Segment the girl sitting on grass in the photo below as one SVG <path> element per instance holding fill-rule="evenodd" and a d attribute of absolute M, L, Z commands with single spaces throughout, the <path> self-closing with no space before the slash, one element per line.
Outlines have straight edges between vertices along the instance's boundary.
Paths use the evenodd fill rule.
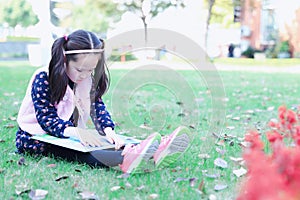
<path fill-rule="evenodd" d="M 33 154 L 41 154 L 46 155 L 51 154 L 72 161 L 77 161 L 93 166 L 110 167 L 119 166 L 124 173 L 130 173 L 143 171 L 152 157 L 156 166 L 165 166 L 174 162 L 186 150 L 189 145 L 190 139 L 190 132 L 186 127 L 180 126 L 170 135 L 162 138 L 159 133 L 154 133 L 136 145 L 124 145 L 124 140 L 118 137 L 114 130 L 114 123 L 102 99 L 102 97 L 108 89 L 109 83 L 104 57 L 104 41 L 91 32 L 83 30 L 78 30 L 67 36 L 61 37 L 55 40 L 52 47 L 52 57 L 48 68 L 39 68 L 33 75 L 30 81 L 24 98 L 20 108 L 17 120 L 19 128 L 16 134 L 16 146 L 19 153 L 27 152 Z M 97 150 L 86 153 L 46 143 L 31 138 L 35 135 L 48 134 L 62 139 L 70 137 L 75 137 L 80 140 L 83 145 L 90 146 L 101 146 L 100 138 L 86 131 L 79 131 L 86 128 L 86 122 L 90 116 L 96 129 L 100 135 L 105 135 L 107 139 L 110 143 L 115 144 L 116 151 L 112 150 Z"/>

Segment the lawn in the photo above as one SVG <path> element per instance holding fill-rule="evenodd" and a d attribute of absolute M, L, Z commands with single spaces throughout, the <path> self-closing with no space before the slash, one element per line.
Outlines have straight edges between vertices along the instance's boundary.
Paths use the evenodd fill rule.
<path fill-rule="evenodd" d="M 217 58 L 212 61 L 216 64 L 220 64 L 238 66 L 274 66 L 278 67 L 295 66 L 299 66 L 300 62 L 300 58 L 282 59 L 268 58 L 264 59 L 260 59 L 244 58 L 240 59 L 236 58 Z"/>
<path fill-rule="evenodd" d="M 143 138 L 153 131 L 158 131 L 163 135 L 168 134 L 180 124 L 188 126 L 194 135 L 192 145 L 188 152 L 173 165 L 168 168 L 155 170 L 149 173 L 132 175 L 128 177 L 121 177 L 122 173 L 118 170 L 110 169 L 93 168 L 79 163 L 72 163 L 50 157 L 33 157 L 28 155 L 24 155 L 25 163 L 20 163 L 21 156 L 15 154 L 14 137 L 17 129 L 16 116 L 30 77 L 35 68 L 29 66 L 28 62 L 0 62 L 0 146 L 2 152 L 0 156 L 0 199 L 28 199 L 28 189 L 41 189 L 49 191 L 45 199 L 74 199 L 82 197 L 80 192 L 88 192 L 95 193 L 94 199 L 206 199 L 210 198 L 223 199 L 234 199 L 237 195 L 239 183 L 244 177 L 237 177 L 232 171 L 242 167 L 231 159 L 242 157 L 242 139 L 247 130 L 254 129 L 261 131 L 266 128 L 266 123 L 277 115 L 277 106 L 284 104 L 291 108 L 295 108 L 299 101 L 299 74 L 247 72 L 220 72 L 213 74 L 221 78 L 226 97 L 220 100 L 226 103 L 226 114 L 219 117 L 224 118 L 224 124 L 211 119 L 215 110 L 212 98 L 212 92 L 207 86 L 203 74 L 192 71 L 162 71 L 156 70 L 134 71 L 114 69 L 110 71 L 111 79 L 111 86 L 104 100 L 117 125 L 116 129 L 118 133 L 134 135 L 139 138 Z M 217 166 L 214 162 L 219 157 L 227 162 L 227 166 Z M 212 134 L 210 128 L 216 126 L 220 127 L 216 133 Z M 17 196 L 16 190 L 24 193 Z"/>

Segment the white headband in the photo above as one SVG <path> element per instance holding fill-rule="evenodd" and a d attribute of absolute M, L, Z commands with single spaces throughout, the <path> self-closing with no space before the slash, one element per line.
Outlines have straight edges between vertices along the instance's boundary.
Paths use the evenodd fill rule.
<path fill-rule="evenodd" d="M 64 51 L 65 56 L 67 54 L 71 54 L 86 53 L 100 53 L 104 51 L 104 49 L 85 49 L 83 50 L 74 50 Z"/>

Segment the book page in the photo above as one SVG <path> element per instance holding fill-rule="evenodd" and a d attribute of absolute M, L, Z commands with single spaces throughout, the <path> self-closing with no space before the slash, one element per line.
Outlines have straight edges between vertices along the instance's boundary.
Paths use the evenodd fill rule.
<path fill-rule="evenodd" d="M 89 152 L 97 150 L 110 149 L 114 149 L 115 145 L 108 142 L 108 141 L 105 136 L 101 136 L 96 130 L 92 129 L 86 129 L 83 131 L 87 131 L 92 132 L 97 135 L 97 138 L 99 135 L 99 140 L 101 141 L 102 145 L 98 147 L 94 147 L 86 146 L 82 145 L 79 139 L 74 137 L 64 138 L 60 138 L 52 136 L 48 134 L 38 135 L 33 136 L 32 139 L 38 140 L 47 143 L 75 150 L 83 152 Z M 125 141 L 125 145 L 128 144 L 137 144 L 141 141 L 135 138 L 117 134 L 117 135 Z"/>

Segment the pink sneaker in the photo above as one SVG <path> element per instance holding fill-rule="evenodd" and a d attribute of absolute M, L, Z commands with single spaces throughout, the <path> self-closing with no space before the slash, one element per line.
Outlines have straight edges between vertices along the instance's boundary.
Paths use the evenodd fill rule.
<path fill-rule="evenodd" d="M 150 158 L 152 158 L 158 147 L 161 139 L 161 135 L 159 133 L 155 132 L 149 136 L 139 144 L 135 145 L 126 145 L 122 153 L 122 155 L 124 155 L 123 163 L 119 165 L 121 169 L 124 173 L 136 173 L 145 171 L 148 169 L 150 162 L 149 163 Z"/>
<path fill-rule="evenodd" d="M 176 161 L 186 150 L 188 148 L 191 141 L 191 133 L 189 129 L 187 127 L 183 126 L 179 126 L 178 128 L 174 130 L 172 134 L 164 137 L 162 138 L 161 143 L 158 148 L 153 157 L 156 167 L 162 166 L 166 166 L 170 165 Z"/>

